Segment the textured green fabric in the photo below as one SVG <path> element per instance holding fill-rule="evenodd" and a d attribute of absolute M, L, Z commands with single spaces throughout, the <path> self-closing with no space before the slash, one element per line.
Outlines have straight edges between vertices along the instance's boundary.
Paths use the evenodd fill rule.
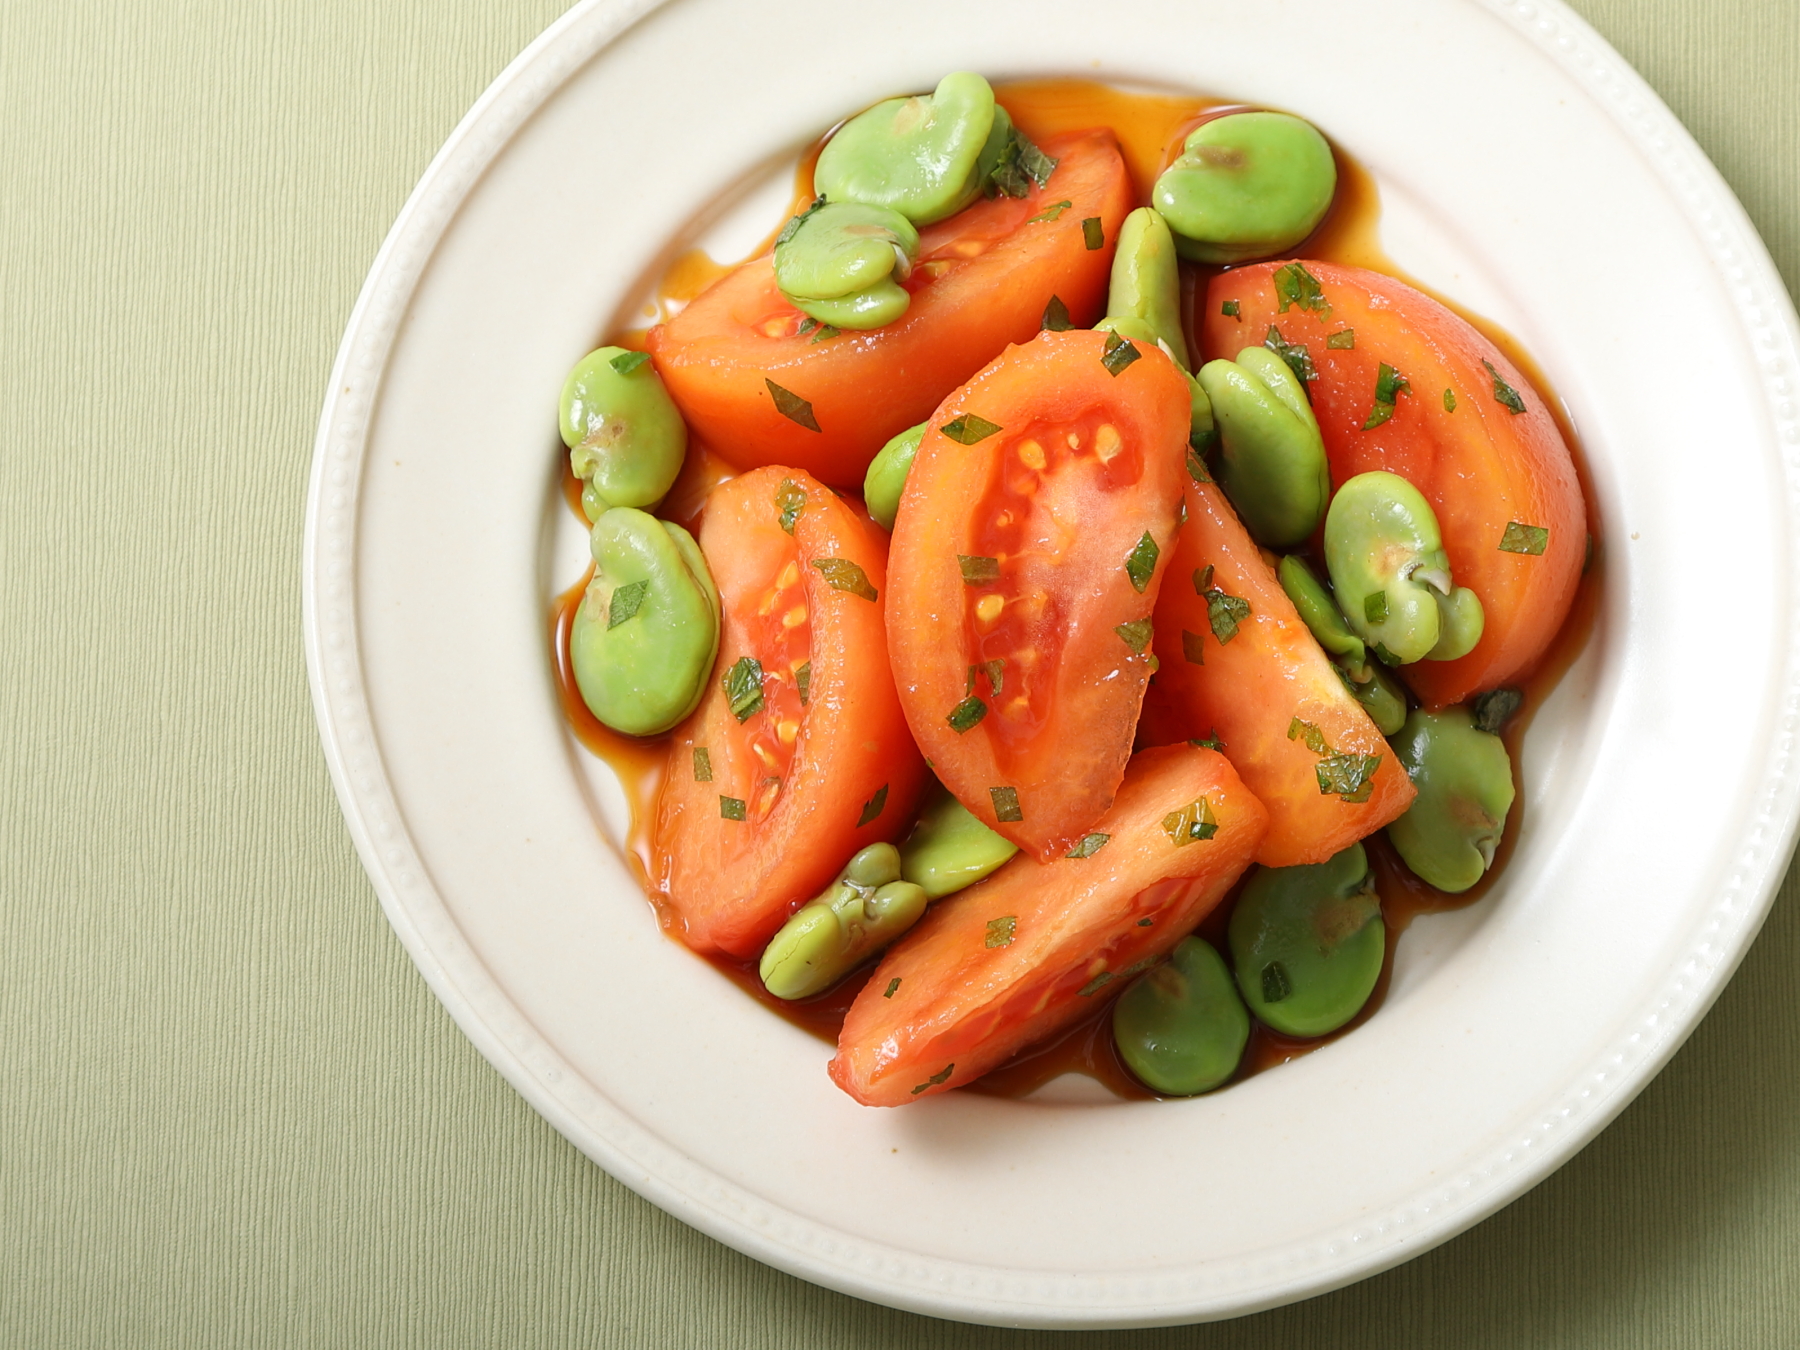
<path fill-rule="evenodd" d="M 1800 917 L 1792 878 L 1744 968 L 1674 1065 L 1575 1162 L 1496 1218 L 1417 1261 L 1346 1291 L 1235 1323 L 1146 1333 L 1036 1335 L 965 1327 L 874 1308 L 770 1271 L 684 1228 L 603 1175 L 536 1117 L 454 1028 L 388 930 L 342 825 L 317 744 L 302 664 L 298 560 L 313 423 L 336 342 L 377 245 L 431 155 L 482 87 L 560 11 L 561 0 L 6 0 L 0 7 L 0 652 L 0 1346 L 801 1346 L 1767 1346 L 1800 1344 Z M 1686 121 L 1742 197 L 1792 286 L 1800 280 L 1800 10 L 1791 0 L 1577 0 Z"/>

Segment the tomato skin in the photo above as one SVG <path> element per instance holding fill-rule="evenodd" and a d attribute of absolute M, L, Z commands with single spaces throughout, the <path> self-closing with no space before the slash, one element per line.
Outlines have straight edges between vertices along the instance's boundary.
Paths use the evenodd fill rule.
<path fill-rule="evenodd" d="M 1134 203 L 1124 163 L 1111 131 L 1093 130 L 1049 138 L 1041 148 L 1059 160 L 1046 189 L 1034 187 L 1026 197 L 984 200 L 921 232 L 920 258 L 907 284 L 913 300 L 905 316 L 887 327 L 820 340 L 797 331 L 805 316 L 788 303 L 775 284 L 772 254 L 747 262 L 721 279 L 647 339 L 656 368 L 694 435 L 739 465 L 789 464 L 839 486 L 859 486 L 869 462 L 887 439 L 926 418 L 941 399 L 1011 343 L 1026 343 L 1038 330 L 1051 297 L 1061 298 L 1076 325 L 1090 324 L 1103 313 L 1115 235 Z M 810 430 L 777 410 L 767 380 L 807 401 L 819 430 Z M 1081 222 L 1095 216 L 1102 222 L 1104 246 L 1089 250 Z M 1031 220 L 1062 200 L 1072 203 L 1053 220 Z"/>
<path fill-rule="evenodd" d="M 984 881 L 941 902 L 887 954 L 848 1012 L 829 1073 L 843 1090 L 864 1105 L 896 1106 L 963 1085 L 1088 1012 L 1101 974 L 1118 978 L 1133 965 L 1163 955 L 1200 922 L 1248 866 L 1267 825 L 1267 813 L 1222 755 L 1182 745 L 1144 751 L 1131 760 L 1113 808 L 1093 825 L 1110 839 L 1089 857 L 1041 863 L 1022 853 Z M 1217 820 L 1213 837 L 1177 846 L 1163 824 L 1165 816 L 1204 796 Z"/>
<path fill-rule="evenodd" d="M 1270 826 L 1255 861 L 1271 868 L 1322 862 L 1400 815 L 1417 793 L 1399 761 L 1309 631 L 1217 485 L 1188 480 L 1185 489 L 1188 514 L 1155 613 L 1157 672 L 1139 737 L 1150 743 L 1218 736 L 1229 761 L 1270 812 Z M 1320 757 L 1300 738 L 1287 735 L 1296 717 L 1317 727 L 1334 752 L 1381 756 L 1367 801 L 1353 804 L 1320 792 L 1316 769 Z M 1249 602 L 1250 612 L 1229 642 L 1221 643 L 1210 623 L 1208 599 L 1196 588 L 1195 575 L 1210 565 L 1212 586 Z"/>
<path fill-rule="evenodd" d="M 892 541 L 887 637 L 900 698 L 915 738 L 945 786 L 984 823 L 1044 861 L 1062 854 L 1107 809 L 1123 773 L 1152 660 L 1147 645 L 1135 653 L 1118 626 L 1149 619 L 1173 544 L 1190 413 L 1186 381 L 1161 351 L 1145 350 L 1115 377 L 1103 363 L 1107 334 L 1050 331 L 1007 351 L 938 407 L 920 445 L 901 500 Z M 947 436 L 942 428 L 964 415 L 984 418 L 1002 429 L 968 446 Z M 1159 560 L 1140 590 L 1125 564 L 1147 533 Z M 948 719 L 972 692 L 987 706 L 981 720 L 959 732 Z M 998 577 L 986 585 L 966 580 L 959 555 L 999 565 Z M 1021 819 L 1003 819 L 991 789 L 1014 789 Z M 1004 661 L 998 692 L 985 663 Z"/>
<path fill-rule="evenodd" d="M 1282 313 L 1272 276 L 1286 262 L 1267 262 L 1223 273 L 1211 283 L 1204 309 L 1203 348 L 1208 358 L 1233 356 L 1277 326 L 1286 342 L 1306 344 L 1319 376 L 1307 386 L 1330 461 L 1334 486 L 1358 474 L 1382 468 L 1406 478 L 1428 499 L 1437 515 L 1456 584 L 1474 589 L 1485 609 L 1484 635 L 1472 652 L 1452 662 L 1419 661 L 1397 671 L 1430 709 L 1452 704 L 1527 674 L 1551 644 L 1573 601 L 1586 549 L 1585 507 L 1572 458 L 1542 398 L 1498 348 L 1448 308 L 1397 280 L 1367 270 L 1307 260 L 1331 308 L 1328 317 L 1295 306 Z M 1367 430 L 1380 366 L 1385 362 L 1411 383 L 1387 423 Z M 1500 540 L 1511 521 L 1549 529 L 1548 544 L 1542 556 L 1500 551 Z M 1498 401 L 1487 361 L 1523 400 L 1527 411 L 1516 416 Z M 1326 337 L 1346 327 L 1354 329 L 1354 348 L 1328 348 Z M 1220 310 L 1236 300 L 1241 323 Z M 1453 392 L 1455 411 L 1445 409 L 1444 391 Z"/>
<path fill-rule="evenodd" d="M 718 661 L 702 706 L 674 733 L 653 835 L 653 882 L 683 922 L 685 942 L 697 951 L 754 957 L 793 910 L 824 887 L 853 853 L 870 844 L 895 838 L 910 824 L 925 772 L 901 713 L 884 653 L 885 552 L 879 530 L 815 480 L 797 471 L 768 467 L 729 481 L 710 495 L 698 539 L 719 588 L 723 619 Z M 738 722 L 722 684 L 726 672 L 747 653 L 765 663 L 765 707 Z M 845 559 L 858 565 L 877 594 L 875 602 L 834 586 L 812 562 L 819 559 Z M 791 536 L 781 529 L 777 495 L 786 479 L 806 495 Z M 810 663 L 807 703 L 801 704 L 794 674 L 770 655 L 778 651 L 800 651 Z M 768 791 L 771 763 L 758 755 L 757 744 L 775 756 L 782 783 L 765 815 L 759 795 Z M 790 565 L 796 574 L 773 606 L 764 606 Z M 726 797 L 743 803 L 743 820 L 724 818 Z M 704 747 L 710 780 L 701 780 L 695 749 Z M 783 627 L 783 616 L 804 605 L 805 620 Z M 785 718 L 797 727 L 784 744 L 779 728 Z M 870 806 L 885 788 L 878 812 Z"/>

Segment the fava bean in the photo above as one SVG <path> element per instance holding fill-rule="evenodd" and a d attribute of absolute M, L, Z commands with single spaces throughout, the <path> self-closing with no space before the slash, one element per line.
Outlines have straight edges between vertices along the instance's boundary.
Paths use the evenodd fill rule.
<path fill-rule="evenodd" d="M 928 901 L 923 889 L 900 878 L 900 854 L 892 844 L 873 844 L 855 854 L 834 882 L 792 916 L 765 948 L 759 967 L 760 978 L 771 994 L 788 1001 L 820 994 L 909 929 L 924 914 Z"/>
<path fill-rule="evenodd" d="M 1351 1020 L 1367 1001 L 1379 977 L 1385 956 L 1385 928 L 1364 848 L 1357 842 L 1320 864 L 1258 870 L 1240 896 L 1229 922 L 1229 939 L 1238 987 L 1254 1016 L 1283 1034 L 1310 1037 L 1327 1034 Z"/>
<path fill-rule="evenodd" d="M 1418 792 L 1414 802 L 1388 829 L 1389 838 L 1409 868 L 1428 884 L 1455 894 L 1471 888 L 1492 864 L 1515 793 L 1510 758 L 1501 737 L 1477 729 L 1468 708 L 1454 707 L 1435 713 L 1415 709 L 1391 744 Z"/>
<path fill-rule="evenodd" d="M 1302 386 L 1281 358 L 1261 346 L 1242 350 L 1235 361 L 1215 360 L 1202 367 L 1198 376 L 1219 431 L 1218 480 L 1252 537 L 1270 548 L 1291 547 L 1308 538 L 1325 512 L 1330 492 L 1329 469 L 1318 425 Z"/>
<path fill-rule="evenodd" d="M 1378 662 L 1369 659 L 1365 644 L 1350 629 L 1331 594 L 1301 557 L 1290 555 L 1282 558 L 1277 570 L 1282 587 L 1322 648 L 1333 658 L 1351 690 L 1383 735 L 1392 735 L 1403 726 L 1407 710 L 1406 696 L 1398 684 Z"/>
<path fill-rule="evenodd" d="M 578 362 L 565 381 L 560 400 L 559 430 L 571 453 L 571 470 L 583 482 L 582 505 L 591 524 L 609 507 L 653 508 L 667 493 L 683 465 L 687 441 L 686 426 L 647 355 L 612 346 L 597 349 Z"/>
<path fill-rule="evenodd" d="M 932 901 L 968 887 L 999 868 L 1018 851 L 1018 847 L 986 826 L 947 791 L 940 788 L 900 847 L 901 877 L 920 886 Z"/>
<path fill-rule="evenodd" d="M 886 529 L 892 531 L 905 484 L 928 423 L 921 423 L 896 435 L 885 444 L 870 463 L 864 482 L 864 501 L 871 517 Z"/>
<path fill-rule="evenodd" d="M 1186 371 L 1192 369 L 1180 319 L 1180 291 L 1175 243 L 1167 224 L 1155 210 L 1147 207 L 1135 209 L 1126 218 L 1118 234 L 1110 276 L 1107 319 L 1135 318 L 1145 323 L 1179 367 Z"/>
<path fill-rule="evenodd" d="M 1340 609 L 1351 627 L 1387 664 L 1407 664 L 1421 659 L 1448 660 L 1466 654 L 1479 640 L 1484 623 L 1480 601 L 1470 589 L 1454 586 L 1435 514 L 1423 495 L 1405 479 L 1381 470 L 1354 476 L 1339 487 L 1325 519 L 1324 554 Z"/>
<path fill-rule="evenodd" d="M 592 527 L 589 546 L 597 568 L 575 614 L 571 632 L 571 662 L 576 683 L 586 705 L 605 725 L 629 735 L 652 735 L 668 730 L 688 716 L 703 696 L 716 654 L 720 621 L 719 597 L 698 546 L 684 529 L 627 506 L 607 510 Z"/>
<path fill-rule="evenodd" d="M 1215 118 L 1188 135 L 1181 154 L 1153 185 L 1152 204 L 1174 230 L 1176 246 L 1184 257 L 1207 263 L 1236 263 L 1283 253 L 1315 230 L 1331 204 L 1336 185 L 1336 168 L 1330 146 L 1314 127 L 1299 118 L 1273 112 L 1247 112 Z"/>
<path fill-rule="evenodd" d="M 917 232 L 903 214 L 884 207 L 852 202 L 832 202 L 821 198 L 780 232 L 774 252 L 775 276 L 783 295 L 797 308 L 822 323 L 841 328 L 874 329 L 898 320 L 910 305 L 910 295 L 901 284 L 909 274 L 920 244 Z"/>
<path fill-rule="evenodd" d="M 886 100 L 845 123 L 822 149 L 814 171 L 815 190 L 835 202 L 856 202 L 891 208 L 921 226 L 946 218 L 972 202 L 1006 149 L 1013 128 L 1009 117 L 996 105 L 991 87 L 979 74 L 959 72 L 944 76 L 932 94 Z"/>
<path fill-rule="evenodd" d="M 1188 937 L 1178 944 L 1168 961 L 1140 975 L 1115 1002 L 1112 1019 L 1115 1042 L 1126 1065 L 1151 1090 L 1166 1095 L 1184 1096 L 1206 1092 L 1228 1081 L 1236 1070 L 1248 1038 L 1250 1021 L 1225 963 L 1216 950 L 1200 938 Z"/>

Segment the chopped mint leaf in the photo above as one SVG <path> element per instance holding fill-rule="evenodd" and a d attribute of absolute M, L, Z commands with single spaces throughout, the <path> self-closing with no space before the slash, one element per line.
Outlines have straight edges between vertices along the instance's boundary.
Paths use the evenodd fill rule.
<path fill-rule="evenodd" d="M 998 822 L 1020 822 L 1023 818 L 1016 788 L 1005 785 L 1005 787 L 991 787 L 989 791 L 991 802 Z"/>
<path fill-rule="evenodd" d="M 1069 330 L 1072 326 L 1071 316 L 1064 302 L 1057 296 L 1053 295 L 1044 310 L 1040 325 L 1040 330 L 1060 332 Z"/>
<path fill-rule="evenodd" d="M 1111 839 L 1109 834 L 1096 832 L 1088 834 L 1064 856 L 1070 859 L 1086 859 L 1098 852 Z"/>
<path fill-rule="evenodd" d="M 878 597 L 878 592 L 871 584 L 862 567 L 853 561 L 840 558 L 817 558 L 812 560 L 811 565 L 820 572 L 829 585 L 835 589 L 855 595 L 867 601 L 874 602 Z"/>
<path fill-rule="evenodd" d="M 958 561 L 963 581 L 967 584 L 983 584 L 998 581 L 1000 576 L 999 561 L 994 557 L 958 555 Z"/>
<path fill-rule="evenodd" d="M 1312 723 L 1296 717 L 1291 720 L 1287 735 L 1288 740 L 1301 739 L 1310 751 L 1321 756 L 1328 756 L 1332 754 L 1332 750 L 1321 729 Z"/>
<path fill-rule="evenodd" d="M 640 351 L 627 351 L 612 357 L 608 363 L 620 375 L 628 375 L 650 360 L 649 353 Z"/>
<path fill-rule="evenodd" d="M 1260 980 L 1264 1003 L 1274 1003 L 1282 1001 L 1289 997 L 1292 991 L 1291 980 L 1280 961 L 1272 961 L 1264 966 L 1260 975 Z"/>
<path fill-rule="evenodd" d="M 822 194 L 814 199 L 804 211 L 791 218 L 783 227 L 775 241 L 777 247 L 790 241 L 809 218 L 827 204 L 827 197 Z"/>
<path fill-rule="evenodd" d="M 729 669 L 722 680 L 730 711 L 740 724 L 764 707 L 763 681 L 764 672 L 759 660 L 744 655 Z"/>
<path fill-rule="evenodd" d="M 940 431 L 950 439 L 965 446 L 974 444 L 1001 431 L 1002 427 L 974 414 L 965 413 L 940 427 Z"/>
<path fill-rule="evenodd" d="M 1215 587 L 1206 591 L 1209 623 L 1214 635 L 1221 645 L 1228 643 L 1237 635 L 1240 626 L 1252 613 L 1248 600 L 1230 595 Z"/>
<path fill-rule="evenodd" d="M 1526 406 L 1519 392 L 1504 379 L 1491 362 L 1484 359 L 1482 363 L 1492 377 L 1494 398 L 1513 415 L 1519 415 L 1526 412 Z"/>
<path fill-rule="evenodd" d="M 986 703 L 978 697 L 971 695 L 960 702 L 953 708 L 947 718 L 948 723 L 959 735 L 965 733 L 979 723 L 987 714 L 988 708 Z"/>
<path fill-rule="evenodd" d="M 1326 345 L 1328 349 L 1339 350 L 1355 349 L 1355 336 L 1353 328 L 1344 328 L 1327 336 Z"/>
<path fill-rule="evenodd" d="M 986 926 L 985 945 L 989 950 L 1011 945 L 1016 936 L 1017 916 L 1008 915 L 988 921 Z"/>
<path fill-rule="evenodd" d="M 1219 736 L 1214 727 L 1206 738 L 1189 739 L 1187 743 L 1196 748 L 1203 748 L 1222 753 L 1226 748 L 1225 743 Z"/>
<path fill-rule="evenodd" d="M 1545 551 L 1549 537 L 1549 529 L 1514 521 L 1506 525 L 1498 550 L 1517 554 L 1540 555 Z"/>
<path fill-rule="evenodd" d="M 1153 927 L 1154 921 L 1152 918 L 1147 917 L 1139 920 L 1137 926 L 1144 927 Z"/>
<path fill-rule="evenodd" d="M 1196 593 L 1203 596 L 1212 588 L 1214 566 L 1209 564 L 1200 569 L 1196 569 L 1193 575 L 1193 582 Z"/>
<path fill-rule="evenodd" d="M 827 341 L 840 335 L 840 330 L 833 325 L 822 325 L 810 341 L 814 344 Z"/>
<path fill-rule="evenodd" d="M 1284 340 L 1276 326 L 1271 325 L 1265 337 L 1264 346 L 1282 358 L 1301 382 L 1309 382 L 1317 379 L 1317 371 L 1306 344 L 1291 344 Z"/>
<path fill-rule="evenodd" d="M 742 822 L 746 819 L 746 802 L 742 799 L 721 795 L 719 799 L 720 803 L 720 814 L 723 819 Z"/>
<path fill-rule="evenodd" d="M 883 997 L 888 999 L 892 998 L 899 988 L 902 982 L 901 977 L 894 977 L 890 981 L 884 992 Z"/>
<path fill-rule="evenodd" d="M 612 629 L 636 616 L 640 609 L 648 589 L 648 581 L 640 580 L 617 588 L 613 591 L 609 605 L 607 628 Z"/>
<path fill-rule="evenodd" d="M 1221 306 L 1221 315 L 1235 318 L 1238 322 L 1242 323 L 1241 308 L 1239 300 L 1232 299 L 1224 301 Z"/>
<path fill-rule="evenodd" d="M 820 428 L 810 402 L 765 378 L 765 383 L 774 401 L 776 409 L 782 416 L 811 431 L 819 432 Z"/>
<path fill-rule="evenodd" d="M 889 791 L 888 785 L 884 784 L 863 807 L 857 822 L 858 829 L 866 825 L 880 816 L 885 807 Z"/>
<path fill-rule="evenodd" d="M 1196 449 L 1190 448 L 1187 453 L 1186 460 L 1186 465 L 1189 475 L 1196 484 L 1205 484 L 1213 481 L 1207 469 L 1204 459 Z M 1185 499 L 1183 505 L 1185 510 Z"/>
<path fill-rule="evenodd" d="M 1272 277 L 1279 301 L 1279 312 L 1285 313 L 1292 307 L 1317 313 L 1322 320 L 1330 315 L 1331 307 L 1324 296 L 1318 280 L 1298 261 L 1277 269 Z"/>
<path fill-rule="evenodd" d="M 1207 798 L 1202 797 L 1167 815 L 1161 821 L 1162 827 L 1176 847 L 1210 839 L 1217 833 L 1218 823 Z"/>
<path fill-rule="evenodd" d="M 1153 634 L 1152 623 L 1149 618 L 1145 618 L 1116 625 L 1114 631 L 1136 655 L 1141 655 L 1150 643 Z"/>
<path fill-rule="evenodd" d="M 1339 795 L 1343 801 L 1354 804 L 1368 800 L 1372 790 L 1372 779 L 1381 761 L 1382 756 L 1347 753 L 1322 757 L 1316 765 L 1315 770 L 1321 795 Z"/>
<path fill-rule="evenodd" d="M 1096 251 L 1103 247 L 1104 243 L 1103 223 L 1101 217 L 1091 217 L 1082 220 L 1082 227 L 1086 249 L 1090 251 Z"/>
<path fill-rule="evenodd" d="M 796 684 L 798 695 L 803 706 L 809 705 L 811 671 L 810 660 L 801 665 L 795 672 Z"/>
<path fill-rule="evenodd" d="M 1114 979 L 1114 975 L 1108 971 L 1102 971 L 1089 980 L 1077 993 L 1082 997 L 1088 997 Z"/>
<path fill-rule="evenodd" d="M 1366 622 L 1372 625 L 1383 623 L 1388 619 L 1390 611 L 1385 589 L 1365 595 L 1363 603 L 1364 614 Z"/>
<path fill-rule="evenodd" d="M 928 1079 L 926 1083 L 917 1086 L 911 1089 L 913 1096 L 921 1093 L 948 1080 L 954 1069 L 954 1063 L 951 1063 L 937 1074 Z"/>
<path fill-rule="evenodd" d="M 782 529 L 791 536 L 794 532 L 795 522 L 805 509 L 807 502 L 806 492 L 791 479 L 783 478 L 774 499 L 779 513 L 779 523 Z"/>
<path fill-rule="evenodd" d="M 1443 406 L 1446 412 L 1454 412 L 1457 405 L 1457 400 L 1452 389 L 1447 386 L 1443 392 Z"/>
<path fill-rule="evenodd" d="M 1399 393 L 1411 393 L 1409 379 L 1385 363 L 1381 363 L 1379 367 L 1373 409 L 1363 426 L 1363 430 L 1372 430 L 1386 423 L 1394 414 Z"/>
<path fill-rule="evenodd" d="M 1072 206 L 1072 201 L 1064 200 L 1052 204 L 1045 208 L 1037 214 L 1028 218 L 1025 223 L 1053 222 L 1059 219 L 1062 213 Z"/>
<path fill-rule="evenodd" d="M 694 778 L 696 782 L 713 782 L 713 774 L 708 747 L 693 747 L 692 758 Z"/>
<path fill-rule="evenodd" d="M 1477 730 L 1497 735 L 1523 704 L 1524 696 L 1520 690 L 1512 688 L 1499 688 L 1479 696 L 1473 703 L 1474 724 Z"/>
<path fill-rule="evenodd" d="M 1136 346 L 1117 332 L 1109 332 L 1103 348 L 1102 364 L 1115 378 L 1134 362 L 1139 359 L 1141 354 Z"/>
<path fill-rule="evenodd" d="M 1202 636 L 1183 629 L 1182 634 L 1182 645 L 1184 658 L 1189 664 L 1204 665 L 1204 644 Z"/>
<path fill-rule="evenodd" d="M 1146 530 L 1126 560 L 1125 569 L 1134 590 L 1141 594 L 1145 591 L 1153 575 L 1160 551 L 1152 535 Z"/>
<path fill-rule="evenodd" d="M 983 663 L 983 669 L 986 673 L 992 694 L 997 700 L 1001 693 L 1003 685 L 1005 663 L 1004 659 L 993 659 Z"/>

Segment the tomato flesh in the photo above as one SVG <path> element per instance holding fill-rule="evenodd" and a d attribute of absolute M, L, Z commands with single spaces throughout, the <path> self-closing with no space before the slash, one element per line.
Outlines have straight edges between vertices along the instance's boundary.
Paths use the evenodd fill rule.
<path fill-rule="evenodd" d="M 1109 805 L 1123 773 L 1151 664 L 1148 622 L 1174 538 L 1189 415 L 1188 392 L 1179 370 L 1157 350 L 1144 351 L 1114 374 L 1105 364 L 1106 334 L 1051 331 L 1007 352 L 939 406 L 919 448 L 902 497 L 893 535 L 888 634 L 897 687 L 915 738 L 942 782 L 984 823 L 1044 861 L 1067 849 Z"/>
<path fill-rule="evenodd" d="M 1403 476 L 1428 499 L 1438 518 L 1455 583 L 1473 589 L 1485 609 L 1485 632 L 1473 651 L 1455 661 L 1417 661 L 1398 672 L 1428 707 L 1446 706 L 1527 675 L 1547 650 L 1572 605 L 1587 545 L 1584 504 L 1573 460 L 1541 396 L 1496 346 L 1446 307 L 1397 280 L 1367 270 L 1308 260 L 1301 264 L 1318 282 L 1323 298 L 1310 309 L 1278 294 L 1276 275 L 1288 262 L 1269 262 L 1224 272 L 1211 283 L 1204 308 L 1203 347 L 1208 358 L 1232 357 L 1276 329 L 1284 342 L 1305 345 L 1318 376 L 1306 384 L 1329 457 L 1333 485 L 1377 468 Z M 1376 417 L 1375 390 L 1384 364 L 1409 381 L 1385 422 Z M 1332 347 L 1327 339 L 1348 329 L 1354 345 Z M 1527 551 L 1546 530 L 1542 553 Z M 1504 400 L 1509 392 L 1524 411 L 1514 412 Z M 1236 317 L 1221 312 L 1235 301 Z"/>
<path fill-rule="evenodd" d="M 719 657 L 706 699 L 674 735 L 653 837 L 654 882 L 682 921 L 684 939 L 696 950 L 754 957 L 792 911 L 822 889 L 858 848 L 897 836 L 910 822 L 923 779 L 923 765 L 902 718 L 885 655 L 885 554 L 878 529 L 806 474 L 770 466 L 740 477 L 713 490 L 698 538 L 720 592 L 723 620 Z M 780 521 L 798 500 L 790 535 Z M 745 657 L 759 668 L 745 673 Z"/>
<path fill-rule="evenodd" d="M 1030 340 L 1053 298 L 1061 301 L 1076 325 L 1093 323 L 1104 307 L 1114 241 L 1132 201 L 1127 173 L 1113 133 L 1096 129 L 1049 138 L 1041 147 L 1059 161 L 1047 184 L 1022 198 L 996 196 L 922 231 L 920 257 L 906 283 L 912 302 L 903 318 L 880 329 L 827 336 L 784 298 L 775 283 L 772 254 L 755 259 L 727 274 L 647 339 L 658 371 L 695 436 L 739 465 L 793 465 L 830 484 L 859 486 L 870 459 L 891 436 L 925 419 L 941 399 L 1009 345 Z M 1098 221 L 1099 247 L 1090 247 L 1089 219 Z"/>
<path fill-rule="evenodd" d="M 1270 811 L 1270 826 L 1255 861 L 1272 868 L 1321 862 L 1399 816 L 1417 794 L 1402 766 L 1307 628 L 1217 485 L 1189 479 L 1185 487 L 1187 516 L 1154 616 L 1159 666 L 1139 737 L 1147 743 L 1215 738 L 1244 781 Z M 1321 783 L 1361 779 L 1369 761 L 1349 757 L 1377 757 L 1364 791 L 1326 792 Z M 1210 592 L 1245 601 L 1250 612 L 1240 619 L 1224 608 L 1215 622 Z"/>
<path fill-rule="evenodd" d="M 863 1105 L 895 1106 L 964 1085 L 1089 1011 L 1098 992 L 1165 953 L 1201 921 L 1248 866 L 1267 825 L 1267 812 L 1223 757 L 1209 750 L 1172 746 L 1144 751 L 1132 759 L 1112 809 L 1095 822 L 1083 856 L 1040 862 L 1022 854 L 976 886 L 943 900 L 887 954 L 848 1012 L 830 1070 L 834 1082 Z"/>

